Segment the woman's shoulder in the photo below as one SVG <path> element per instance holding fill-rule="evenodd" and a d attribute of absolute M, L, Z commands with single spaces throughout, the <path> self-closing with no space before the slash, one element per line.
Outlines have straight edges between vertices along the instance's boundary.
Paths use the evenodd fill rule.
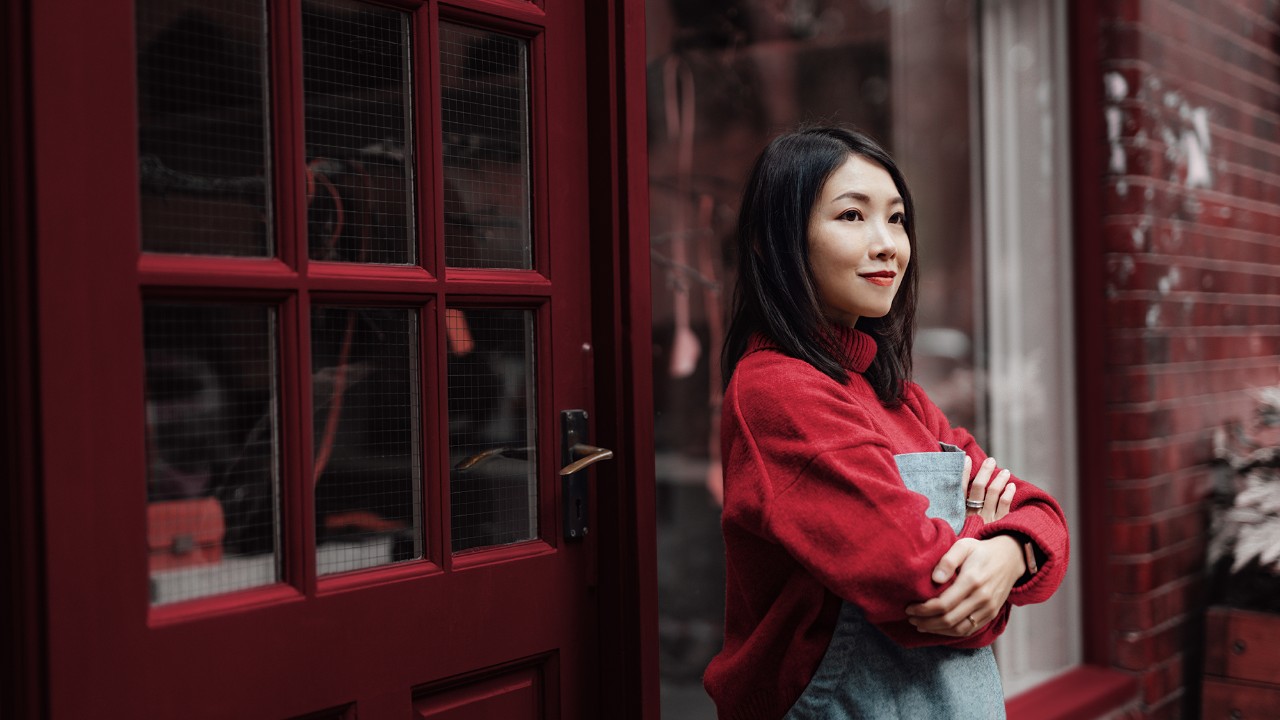
<path fill-rule="evenodd" d="M 766 342 L 749 348 L 736 365 L 730 380 L 729 387 L 739 393 L 765 397 L 776 396 L 783 397 L 797 393 L 820 391 L 823 395 L 838 391 L 842 385 L 806 361 L 787 354 L 781 348 Z"/>
<path fill-rule="evenodd" d="M 875 400 L 874 393 L 867 389 L 860 393 L 858 379 L 852 378 L 843 385 L 805 361 L 786 354 L 780 348 L 764 347 L 746 353 L 735 368 L 726 392 L 726 403 L 748 423 L 754 425 L 755 420 L 767 417 L 774 421 L 791 417 L 792 422 L 803 425 L 825 415 L 840 415 L 844 420 L 856 423 L 870 413 L 863 406 Z"/>

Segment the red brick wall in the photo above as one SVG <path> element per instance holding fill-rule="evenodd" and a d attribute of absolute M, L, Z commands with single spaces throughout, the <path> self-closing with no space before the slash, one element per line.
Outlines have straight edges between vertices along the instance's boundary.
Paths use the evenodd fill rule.
<path fill-rule="evenodd" d="M 1280 4 L 1272 0 L 1102 0 L 1099 26 L 1105 131 L 1103 152 L 1106 182 L 1101 207 L 1104 292 L 1106 503 L 1110 514 L 1104 539 L 1110 666 L 1137 674 L 1141 689 L 1140 718 L 1197 717 L 1205 595 L 1206 498 L 1212 484 L 1211 435 L 1213 429 L 1252 412 L 1248 389 L 1280 383 L 1280 72 Z"/>

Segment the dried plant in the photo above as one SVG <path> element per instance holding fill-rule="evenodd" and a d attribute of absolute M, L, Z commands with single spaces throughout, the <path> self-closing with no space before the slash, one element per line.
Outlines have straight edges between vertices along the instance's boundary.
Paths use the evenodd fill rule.
<path fill-rule="evenodd" d="M 1280 611 L 1280 457 L 1280 386 L 1257 391 L 1258 413 L 1250 424 L 1215 433 L 1215 455 L 1222 464 L 1215 489 L 1208 560 L 1216 578 L 1215 591 L 1219 600 L 1228 604 L 1262 610 Z"/>

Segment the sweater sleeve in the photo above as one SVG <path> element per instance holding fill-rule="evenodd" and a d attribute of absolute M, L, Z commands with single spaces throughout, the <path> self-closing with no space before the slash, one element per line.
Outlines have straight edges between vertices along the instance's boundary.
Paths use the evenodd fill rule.
<path fill-rule="evenodd" d="M 779 376 L 746 397 L 737 394 L 726 399 L 740 424 L 749 427 L 750 452 L 770 487 L 762 499 L 761 532 L 779 545 L 832 593 L 862 609 L 867 619 L 900 644 L 908 646 L 935 645 L 978 647 L 990 644 L 1004 629 L 1008 611 L 974 635 L 962 639 L 920 632 L 906 622 L 905 607 L 935 597 L 947 586 L 935 584 L 929 576 L 941 557 L 958 539 L 948 522 L 927 517 L 928 499 L 904 486 L 887 439 L 877 430 L 871 420 L 834 381 L 791 381 Z M 726 503 L 726 513 L 737 513 L 736 501 Z"/>
<path fill-rule="evenodd" d="M 990 524 L 967 525 L 962 535 L 985 539 L 1001 534 L 1018 534 L 1030 539 L 1040 551 L 1045 559 L 1036 573 L 1013 589 L 1008 601 L 1016 606 L 1045 602 L 1060 585 L 1065 574 L 1069 558 L 1069 536 L 1064 514 L 1057 503 L 1049 494 L 1027 481 L 1011 474 L 1010 480 L 1016 487 L 1014 500 L 1009 513 L 1003 518 Z M 919 386 L 910 384 L 909 395 L 925 425 L 941 440 L 961 448 L 971 457 L 974 476 L 987 455 L 968 431 L 961 428 L 953 428 L 940 409 L 936 407 Z"/>

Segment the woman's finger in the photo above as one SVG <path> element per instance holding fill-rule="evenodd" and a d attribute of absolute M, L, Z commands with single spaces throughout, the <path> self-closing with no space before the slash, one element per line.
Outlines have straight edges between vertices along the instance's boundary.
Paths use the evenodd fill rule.
<path fill-rule="evenodd" d="M 1006 516 L 1010 510 L 1015 495 L 1016 487 L 1013 483 L 1008 483 L 1000 496 L 995 515 L 994 520 L 999 520 Z"/>
<path fill-rule="evenodd" d="M 1008 469 L 999 472 L 988 484 L 986 488 L 983 507 L 980 512 L 984 520 L 989 523 L 994 522 L 996 518 L 997 508 L 1001 495 L 1004 491 L 1010 476 Z"/>
<path fill-rule="evenodd" d="M 999 608 L 992 608 L 989 603 L 975 596 L 970 596 L 945 614 L 931 617 L 909 618 L 910 622 L 920 631 L 960 637 L 968 636 L 985 626 L 998 614 Z"/>
<path fill-rule="evenodd" d="M 967 500 L 975 504 L 980 502 L 985 505 L 986 490 L 991 478 L 992 471 L 997 465 L 993 458 L 988 457 L 979 467 L 978 471 L 970 484 L 967 496 Z M 967 507 L 967 515 L 975 514 L 981 511 L 981 507 L 972 508 Z"/>

